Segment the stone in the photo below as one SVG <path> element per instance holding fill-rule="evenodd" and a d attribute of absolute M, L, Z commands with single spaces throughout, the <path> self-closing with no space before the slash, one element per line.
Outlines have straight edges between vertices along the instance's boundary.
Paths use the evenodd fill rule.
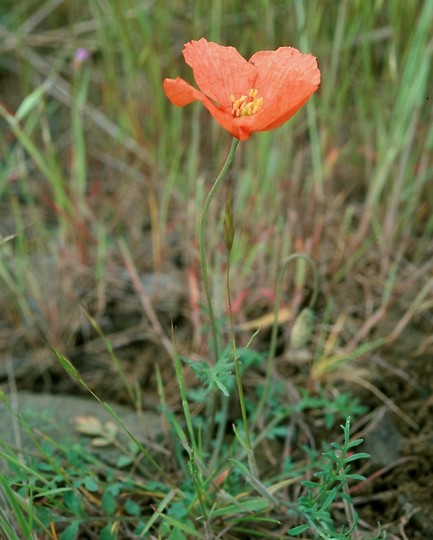
<path fill-rule="evenodd" d="M 20 391 L 13 394 L 6 394 L 7 401 L 14 411 L 25 420 L 33 435 L 41 443 L 47 436 L 60 444 L 71 444 L 75 442 L 84 442 L 89 450 L 104 461 L 114 465 L 122 453 L 113 443 L 115 439 L 124 445 L 128 445 L 131 439 L 105 408 L 94 399 L 73 396 L 42 394 Z M 162 437 L 163 429 L 161 415 L 151 411 L 135 411 L 123 405 L 112 404 L 111 407 L 132 434 L 152 453 L 150 447 L 155 440 Z M 15 452 L 25 454 L 36 449 L 32 435 L 23 426 L 21 421 L 8 407 L 4 402 L 0 400 L 0 449 L 13 448 Z M 8 467 L 6 458 L 0 456 L 0 470 L 7 471 Z M 98 425 L 102 430 L 101 435 L 97 434 Z M 96 437 L 101 445 L 94 446 Z"/>

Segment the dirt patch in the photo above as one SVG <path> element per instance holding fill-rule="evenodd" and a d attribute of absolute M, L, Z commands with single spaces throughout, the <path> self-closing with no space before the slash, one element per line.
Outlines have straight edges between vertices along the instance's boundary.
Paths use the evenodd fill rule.
<path fill-rule="evenodd" d="M 433 364 L 431 355 L 416 356 L 414 353 L 419 336 L 414 328 L 407 330 L 396 345 L 392 353 L 387 355 L 387 361 L 379 357 L 375 363 L 376 375 L 374 379 L 375 386 L 399 408 L 395 413 L 386 412 L 378 423 L 375 419 L 385 407 L 379 405 L 377 397 L 370 398 L 368 405 L 378 404 L 371 424 L 377 424 L 372 431 L 366 430 L 366 450 L 371 453 L 373 466 L 369 471 L 369 480 L 367 484 L 367 494 L 360 494 L 358 499 L 360 515 L 369 523 L 378 521 L 392 534 L 398 538 L 416 540 L 424 540 L 431 537 L 433 526 L 433 502 L 431 496 L 433 480 Z"/>

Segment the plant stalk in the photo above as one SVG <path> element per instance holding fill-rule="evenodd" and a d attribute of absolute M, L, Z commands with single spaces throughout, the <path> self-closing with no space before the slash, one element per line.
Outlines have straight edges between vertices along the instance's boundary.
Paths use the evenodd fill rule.
<path fill-rule="evenodd" d="M 218 361 L 220 354 L 219 339 L 216 321 L 213 306 L 211 295 L 208 272 L 208 267 L 206 253 L 206 227 L 209 208 L 212 200 L 226 175 L 229 168 L 232 162 L 239 140 L 234 138 L 228 155 L 221 171 L 215 181 L 206 198 L 204 205 L 200 223 L 199 238 L 200 257 L 202 277 L 205 290 L 208 310 L 212 333 L 213 342 L 214 358 L 215 362 Z"/>

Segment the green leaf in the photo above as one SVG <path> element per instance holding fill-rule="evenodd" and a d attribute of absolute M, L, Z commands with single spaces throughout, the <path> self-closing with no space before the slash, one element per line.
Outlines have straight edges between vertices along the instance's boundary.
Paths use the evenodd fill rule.
<path fill-rule="evenodd" d="M 334 500 L 337 494 L 337 490 L 336 488 L 332 488 L 327 495 L 325 500 L 322 504 L 321 509 L 321 511 L 326 511 L 332 503 Z"/>
<path fill-rule="evenodd" d="M 363 452 L 359 453 L 357 453 L 347 457 L 345 457 L 344 462 L 345 464 L 359 459 L 368 459 L 370 458 L 370 454 Z"/>
<path fill-rule="evenodd" d="M 233 463 L 240 471 L 243 475 L 249 478 L 251 478 L 252 475 L 246 466 L 237 460 L 230 458 L 229 461 Z"/>
<path fill-rule="evenodd" d="M 366 477 L 362 475 L 358 474 L 348 474 L 344 477 L 346 477 L 346 479 L 362 481 L 365 481 L 366 479 Z"/>
<path fill-rule="evenodd" d="M 243 438 L 239 430 L 236 426 L 237 425 L 233 424 L 233 430 L 237 439 L 242 446 L 245 450 L 249 450 L 248 449 L 246 442 Z"/>
<path fill-rule="evenodd" d="M 36 107 L 46 92 L 47 88 L 47 83 L 45 82 L 23 99 L 15 114 L 15 118 L 19 121 L 23 120 L 32 109 Z"/>
<path fill-rule="evenodd" d="M 127 499 L 125 503 L 125 509 L 128 514 L 134 516 L 139 516 L 141 511 L 140 505 L 131 499 Z"/>
<path fill-rule="evenodd" d="M 107 515 L 111 515 L 115 513 L 116 507 L 116 500 L 111 490 L 110 489 L 106 489 L 103 494 L 101 503 L 104 511 Z"/>
<path fill-rule="evenodd" d="M 245 478 L 259 494 L 269 500 L 273 503 L 277 504 L 276 500 L 266 486 L 256 478 L 254 476 L 248 469 L 247 467 L 240 462 L 232 458 L 229 458 L 229 461 L 233 463 L 240 471 L 244 476 Z"/>
<path fill-rule="evenodd" d="M 361 438 L 357 439 L 356 439 L 348 443 L 347 448 L 351 448 L 359 445 L 363 443 L 364 441 L 364 439 Z"/>
<path fill-rule="evenodd" d="M 73 540 L 77 538 L 78 531 L 79 531 L 80 522 L 79 520 L 75 520 L 70 523 L 70 524 L 65 530 L 60 537 L 60 540 Z"/>
<path fill-rule="evenodd" d="M 63 496 L 65 504 L 72 512 L 78 515 L 81 511 L 81 503 L 80 499 L 75 492 L 71 490 L 64 493 Z"/>
<path fill-rule="evenodd" d="M 288 534 L 291 536 L 297 536 L 302 533 L 308 530 L 309 529 L 309 525 L 308 524 L 304 524 L 290 529 L 288 530 Z"/>
<path fill-rule="evenodd" d="M 340 458 L 335 455 L 336 454 L 331 451 L 327 451 L 322 454 L 323 456 L 336 463 L 338 463 L 340 460 Z"/>
<path fill-rule="evenodd" d="M 116 534 L 112 529 L 112 524 L 108 524 L 101 530 L 100 535 L 100 540 L 116 540 L 117 537 Z"/>
<path fill-rule="evenodd" d="M 20 528 L 23 533 L 26 537 L 30 538 L 32 533 L 29 525 L 27 521 L 27 517 L 22 511 L 20 502 L 19 497 L 11 488 L 5 476 L 0 473 L 0 486 L 8 501 L 12 509 L 15 521 L 18 522 Z M 23 497 L 27 496 L 24 493 Z"/>
<path fill-rule="evenodd" d="M 232 517 L 238 517 L 242 513 L 248 514 L 249 519 L 254 514 L 265 511 L 265 510 L 269 509 L 269 502 L 261 497 L 259 498 L 251 498 L 244 500 L 213 510 L 212 511 L 212 518 L 216 518 L 221 517 L 225 518 Z"/>
<path fill-rule="evenodd" d="M 180 530 L 186 533 L 192 538 L 202 538 L 202 535 L 192 526 L 190 524 L 184 523 L 171 517 L 171 516 L 165 514 L 161 514 L 163 521 Z"/>
<path fill-rule="evenodd" d="M 168 540 L 186 540 L 186 538 L 182 531 L 176 528 L 172 528 L 170 533 L 168 537 Z"/>
<path fill-rule="evenodd" d="M 320 485 L 321 484 L 310 481 L 302 481 L 301 484 L 305 487 L 312 488 L 310 489 L 315 489 L 320 487 Z"/>
<path fill-rule="evenodd" d="M 116 462 L 116 467 L 118 468 L 122 468 L 127 466 L 134 462 L 135 458 L 134 456 L 128 456 L 122 455 L 121 457 L 120 455 Z"/>
<path fill-rule="evenodd" d="M 95 492 L 98 491 L 99 487 L 95 480 L 90 476 L 86 476 L 84 480 L 84 486 L 87 490 L 91 492 Z"/>
<path fill-rule="evenodd" d="M 169 515 L 177 519 L 181 519 L 187 515 L 188 514 L 188 510 L 183 502 L 179 501 L 172 503 L 168 512 Z"/>
<path fill-rule="evenodd" d="M 57 359 L 61 365 L 69 375 L 73 378 L 78 381 L 82 380 L 80 375 L 79 373 L 69 360 L 58 351 L 54 348 L 52 348 L 53 351 Z"/>
<path fill-rule="evenodd" d="M 198 379 L 206 385 L 206 394 L 216 387 L 227 397 L 229 397 L 229 392 L 227 386 L 233 379 L 233 375 L 232 373 L 234 365 L 233 359 L 223 355 L 213 366 L 202 360 L 198 361 L 192 361 L 182 356 L 181 358 L 183 362 L 189 365 Z"/>

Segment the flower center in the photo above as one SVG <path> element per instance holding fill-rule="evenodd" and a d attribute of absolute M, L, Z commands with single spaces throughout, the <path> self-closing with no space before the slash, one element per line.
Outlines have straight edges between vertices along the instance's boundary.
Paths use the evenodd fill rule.
<path fill-rule="evenodd" d="M 248 96 L 244 95 L 237 99 L 236 100 L 234 94 L 229 97 L 232 102 L 232 113 L 234 117 L 239 118 L 237 117 L 249 116 L 254 115 L 262 109 L 263 102 L 263 98 L 258 96 L 258 89 L 251 89 L 248 94 Z"/>

